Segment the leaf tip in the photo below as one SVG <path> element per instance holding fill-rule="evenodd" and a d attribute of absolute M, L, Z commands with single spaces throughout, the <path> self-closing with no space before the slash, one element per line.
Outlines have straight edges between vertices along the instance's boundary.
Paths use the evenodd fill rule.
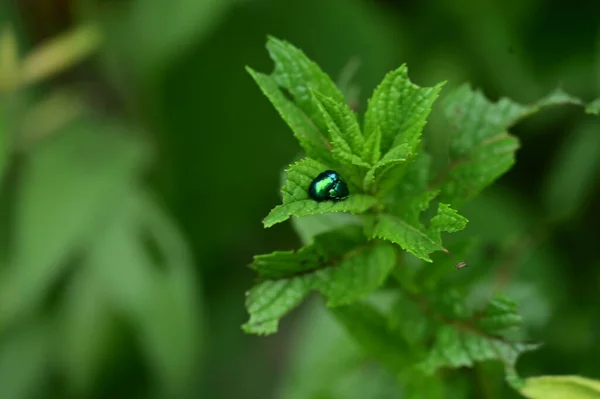
<path fill-rule="evenodd" d="M 275 36 L 271 34 L 267 34 L 266 36 L 267 40 L 267 43 L 271 42 L 274 43 L 281 42 L 281 40 L 276 37 Z"/>
<path fill-rule="evenodd" d="M 269 212 L 269 213 L 262 221 L 264 228 L 269 228 L 278 223 L 282 222 L 286 220 L 290 217 L 290 214 L 286 212 L 282 213 L 281 214 L 280 210 L 282 206 L 278 205 Z"/>
<path fill-rule="evenodd" d="M 253 334 L 257 335 L 262 336 L 270 335 L 276 333 L 278 329 L 278 325 L 277 321 L 271 321 L 260 323 L 252 323 L 250 320 L 241 326 L 242 331 L 247 334 Z"/>
<path fill-rule="evenodd" d="M 267 48 L 270 52 L 276 48 L 278 48 L 282 49 L 290 45 L 289 43 L 282 39 L 276 37 L 272 35 L 267 35 L 267 39 L 266 46 Z"/>
<path fill-rule="evenodd" d="M 267 217 L 262 220 L 263 227 L 266 228 L 264 229 L 272 227 L 275 223 Z"/>

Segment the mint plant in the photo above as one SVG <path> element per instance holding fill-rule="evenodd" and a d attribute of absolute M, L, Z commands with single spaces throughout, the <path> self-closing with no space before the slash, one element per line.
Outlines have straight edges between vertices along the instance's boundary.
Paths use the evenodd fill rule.
<path fill-rule="evenodd" d="M 250 318 L 243 326 L 244 332 L 256 334 L 271 334 L 277 332 L 279 320 L 298 305 L 313 291 L 319 292 L 338 320 L 367 352 L 396 374 L 431 376 L 440 368 L 472 367 L 478 361 L 497 360 L 504 364 L 508 381 L 515 387 L 522 386 L 514 368 L 519 355 L 540 346 L 511 333 L 523 323 L 515 302 L 501 294 L 491 295 L 484 308 L 473 308 L 467 300 L 469 284 L 461 278 L 462 259 L 472 241 L 468 234 L 459 234 L 469 223 L 458 210 L 512 167 L 520 141 L 507 131 L 518 121 L 546 106 L 581 102 L 558 89 L 532 105 L 523 105 L 504 98 L 493 103 L 468 85 L 461 86 L 446 95 L 441 104 L 449 123 L 448 163 L 443 171 L 433 171 L 431 157 L 424 148 L 422 134 L 428 117 L 445 82 L 429 87 L 419 87 L 410 81 L 406 64 L 388 73 L 370 97 L 364 117 L 361 121 L 331 79 L 300 50 L 289 43 L 270 37 L 266 46 L 276 68 L 269 75 L 246 68 L 294 134 L 307 156 L 286 168 L 281 201 L 262 221 L 267 228 L 290 219 L 306 245 L 296 251 L 280 251 L 256 256 L 251 266 L 258 274 L 257 284 L 247 293 L 246 305 Z M 336 170 L 348 184 L 351 193 L 347 200 L 317 202 L 309 197 L 308 188 L 312 180 L 324 170 Z M 391 300 L 384 304 L 373 299 L 372 293 L 378 290 L 390 294 Z M 597 114 L 597 104 L 592 103 L 586 111 Z"/>

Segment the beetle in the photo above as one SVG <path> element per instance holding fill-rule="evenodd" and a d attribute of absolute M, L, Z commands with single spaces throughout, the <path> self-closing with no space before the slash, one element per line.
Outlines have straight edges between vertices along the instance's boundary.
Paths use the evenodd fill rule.
<path fill-rule="evenodd" d="M 349 194 L 348 186 L 341 178 L 337 172 L 332 170 L 326 170 L 313 179 L 309 186 L 308 191 L 309 196 L 316 201 L 320 202 L 328 200 L 339 201 L 348 198 Z"/>

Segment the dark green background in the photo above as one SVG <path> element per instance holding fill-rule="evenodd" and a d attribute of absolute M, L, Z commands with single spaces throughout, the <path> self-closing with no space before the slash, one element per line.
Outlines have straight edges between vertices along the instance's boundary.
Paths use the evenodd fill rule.
<path fill-rule="evenodd" d="M 304 353 L 290 348 L 323 344 L 310 328 L 319 316 L 307 307 L 286 318 L 279 334 L 268 338 L 243 335 L 240 326 L 245 320 L 244 293 L 252 283 L 253 274 L 246 267 L 254 254 L 300 246 L 288 222 L 264 231 L 261 220 L 278 201 L 279 171 L 298 155 L 299 147 L 290 132 L 244 70 L 245 65 L 267 73 L 273 68 L 264 46 L 268 34 L 293 42 L 335 79 L 353 57 L 361 61 L 353 82 L 360 88 L 360 108 L 386 72 L 406 62 L 411 79 L 421 86 L 449 80 L 444 92 L 468 80 L 493 100 L 505 96 L 520 102 L 531 102 L 560 85 L 568 92 L 589 101 L 600 95 L 600 5 L 591 1 L 496 0 L 378 1 L 340 0 L 102 0 L 25 0 L 1 3 L 0 25 L 10 21 L 18 30 L 22 54 L 75 25 L 91 20 L 101 25 L 106 37 L 99 52 L 91 59 L 28 91 L 33 99 L 57 87 L 74 87 L 107 118 L 123 119 L 147 132 L 155 154 L 144 178 L 182 230 L 194 254 L 199 289 L 198 308 L 204 320 L 202 366 L 189 390 L 191 398 L 275 398 L 297 373 L 322 373 L 317 363 L 303 360 Z M 577 374 L 600 379 L 600 257 L 597 252 L 600 241 L 600 121 L 574 106 L 548 110 L 520 124 L 514 131 L 523 142 L 515 167 L 484 195 L 463 210 L 471 222 L 466 232 L 483 239 L 469 275 L 478 279 L 477 290 L 485 293 L 498 280 L 522 305 L 528 336 L 548 343 L 541 350 L 524 356 L 518 367 L 522 375 Z M 142 355 L 119 345 L 107 372 L 97 377 L 89 397 L 146 397 L 154 389 Z M 466 397 L 504 397 L 500 368 L 487 366 L 466 375 L 466 386 L 475 386 Z M 445 141 L 444 121 L 437 108 L 425 133 L 429 150 L 440 153 Z M 58 373 L 49 373 L 47 397 L 62 397 L 65 382 Z M 5 193 L 10 193 L 17 181 L 18 177 L 3 184 Z M 323 393 L 319 398 L 351 397 Z M 327 324 L 318 326 L 326 336 Z"/>

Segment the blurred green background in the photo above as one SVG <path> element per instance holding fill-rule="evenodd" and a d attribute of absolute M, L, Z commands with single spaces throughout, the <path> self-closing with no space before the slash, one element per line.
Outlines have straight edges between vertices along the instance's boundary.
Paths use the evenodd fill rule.
<path fill-rule="evenodd" d="M 264 48 L 267 34 L 291 41 L 337 80 L 358 64 L 352 83 L 358 90 L 358 110 L 363 110 L 370 93 L 386 72 L 407 62 L 411 79 L 421 86 L 448 80 L 445 92 L 467 80 L 495 100 L 504 95 L 520 102 L 531 102 L 558 87 L 587 101 L 600 95 L 600 4 L 583 0 L 442 0 L 423 2 L 383 0 L 3 0 L 0 4 L 0 332 L 0 398 L 397 398 L 392 378 L 383 372 L 352 370 L 358 349 L 317 304 L 309 303 L 286 319 L 279 334 L 265 338 L 244 335 L 239 327 L 246 319 L 244 296 L 254 276 L 246 266 L 254 254 L 297 248 L 300 244 L 289 223 L 265 231 L 260 221 L 277 202 L 280 172 L 300 150 L 291 133 L 244 70 L 245 64 L 267 73 L 273 67 Z M 576 106 L 551 109 L 521 123 L 514 131 L 522 141 L 515 168 L 463 210 L 471 222 L 466 231 L 482 243 L 467 260 L 472 267 L 467 275 L 476 281 L 473 296 L 500 288 L 520 302 L 528 336 L 547 343 L 541 350 L 525 355 L 517 365 L 521 375 L 577 374 L 600 379 L 600 254 L 600 121 Z M 491 398 L 518 397 L 504 386 L 500 367 L 486 364 L 460 374 L 447 397 Z M 437 108 L 426 129 L 427 147 L 442 155 L 448 132 Z"/>

